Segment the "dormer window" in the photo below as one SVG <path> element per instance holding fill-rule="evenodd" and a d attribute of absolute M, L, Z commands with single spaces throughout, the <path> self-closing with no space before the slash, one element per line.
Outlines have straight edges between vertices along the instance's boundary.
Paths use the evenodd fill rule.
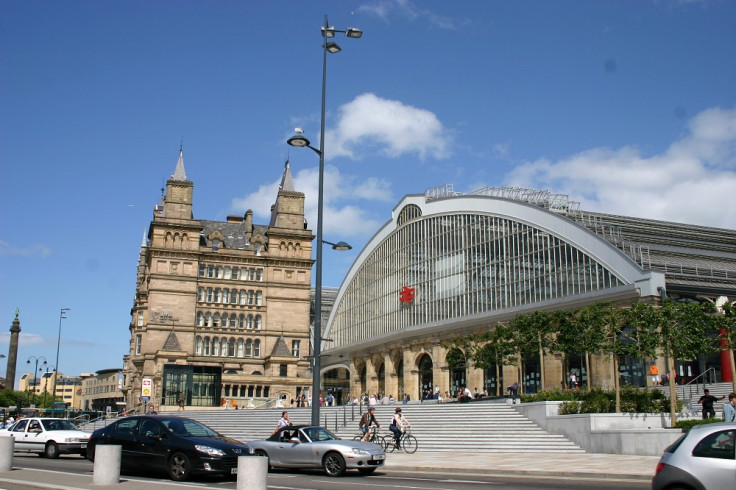
<path fill-rule="evenodd" d="M 213 239 L 212 242 L 212 251 L 214 252 L 218 252 L 219 250 L 220 244 L 220 240 L 218 239 Z"/>

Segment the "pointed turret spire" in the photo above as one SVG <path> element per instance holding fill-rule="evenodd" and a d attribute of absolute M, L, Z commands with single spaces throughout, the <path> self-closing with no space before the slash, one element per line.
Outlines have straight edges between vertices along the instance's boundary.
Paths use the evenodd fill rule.
<path fill-rule="evenodd" d="M 146 230 L 144 229 L 142 237 L 142 240 L 141 247 L 146 247 L 147 245 L 147 237 Z"/>
<path fill-rule="evenodd" d="M 187 178 L 184 166 L 183 157 L 183 145 L 180 145 L 180 151 L 179 156 L 174 173 L 173 173 L 171 178 L 172 180 L 185 181 L 187 180 Z"/>
<path fill-rule="evenodd" d="M 288 158 L 285 163 L 285 167 L 281 183 L 279 189 L 286 191 L 295 191 L 294 185 L 292 177 L 290 170 L 290 164 Z"/>

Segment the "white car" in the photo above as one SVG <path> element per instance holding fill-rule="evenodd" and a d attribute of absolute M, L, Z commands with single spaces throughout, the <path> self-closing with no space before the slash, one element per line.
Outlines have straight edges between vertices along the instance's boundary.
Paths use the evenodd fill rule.
<path fill-rule="evenodd" d="M 9 435 L 15 439 L 14 450 L 20 452 L 34 452 L 49 458 L 58 458 L 60 454 L 74 454 L 85 455 L 90 433 L 80 431 L 70 420 L 55 418 L 44 418 L 35 417 L 20 419 L 6 429 L 0 431 L 0 435 L 4 436 Z"/>

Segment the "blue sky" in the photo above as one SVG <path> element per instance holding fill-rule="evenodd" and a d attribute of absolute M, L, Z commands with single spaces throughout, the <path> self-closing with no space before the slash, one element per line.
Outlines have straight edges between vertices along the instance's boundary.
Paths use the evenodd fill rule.
<path fill-rule="evenodd" d="M 24 373 L 29 356 L 43 356 L 54 365 L 61 307 L 71 308 L 62 324 L 59 370 L 68 376 L 119 366 L 128 350 L 130 317 L 140 243 L 164 183 L 174 169 L 182 140 L 187 174 L 194 183 L 194 218 L 217 220 L 252 208 L 257 223 L 266 223 L 286 158 L 290 159 L 296 189 L 306 193 L 309 226 L 316 231 L 317 155 L 284 144 L 298 126 L 318 145 L 322 74 L 321 28 L 326 13 L 335 28 L 360 27 L 365 33 L 361 39 L 336 38 L 343 51 L 328 57 L 325 208 L 324 239 L 349 241 L 356 249 L 345 254 L 326 250 L 324 285 L 337 287 L 357 254 L 403 196 L 449 183 L 462 193 L 486 186 L 514 185 L 568 193 L 584 209 L 736 229 L 736 3 L 727 0 L 491 1 L 368 0 L 364 1 L 36 1 L 4 0 L 0 6 L 0 352 L 6 352 L 14 309 L 19 307 L 22 330 L 18 371 Z"/>

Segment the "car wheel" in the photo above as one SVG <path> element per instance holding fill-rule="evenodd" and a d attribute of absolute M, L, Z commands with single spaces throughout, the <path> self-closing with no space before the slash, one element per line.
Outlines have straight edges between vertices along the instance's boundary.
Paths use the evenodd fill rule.
<path fill-rule="evenodd" d="M 366 475 L 371 474 L 378 468 L 375 467 L 369 467 L 365 468 L 359 468 L 359 472 L 362 474 Z"/>
<path fill-rule="evenodd" d="M 50 459 L 55 459 L 59 457 L 59 448 L 57 444 L 53 441 L 49 441 L 46 445 L 44 453 L 45 456 Z"/>
<path fill-rule="evenodd" d="M 267 455 L 266 451 L 258 449 L 260 450 L 254 450 L 254 455 L 257 456 L 262 457 L 269 458 L 268 453 Z M 270 463 L 270 459 L 268 459 L 267 467 L 267 471 L 270 471 L 271 469 Z"/>
<path fill-rule="evenodd" d="M 344 474 L 346 468 L 346 464 L 344 459 L 339 453 L 331 452 L 324 456 L 323 463 L 323 467 L 329 477 L 335 477 L 340 476 Z"/>
<path fill-rule="evenodd" d="M 169 460 L 168 466 L 168 470 L 170 478 L 175 481 L 183 481 L 188 478 L 191 468 L 189 458 L 184 453 L 178 452 L 173 454 Z"/>

